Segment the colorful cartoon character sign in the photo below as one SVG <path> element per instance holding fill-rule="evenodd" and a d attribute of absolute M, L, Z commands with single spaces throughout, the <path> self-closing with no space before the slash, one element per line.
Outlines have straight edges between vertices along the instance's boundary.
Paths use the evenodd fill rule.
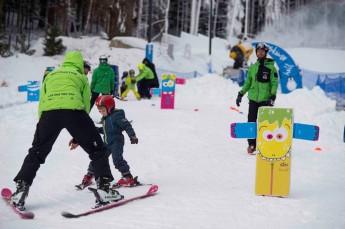
<path fill-rule="evenodd" d="M 260 120 L 258 120 L 258 126 L 257 149 L 262 158 L 270 161 L 283 160 L 289 155 L 291 149 L 293 128 L 292 115 L 292 109 L 268 110 L 262 109 L 260 115 L 259 113 Z M 277 119 L 273 121 L 271 117 L 276 117 Z"/>
<path fill-rule="evenodd" d="M 176 80 L 176 76 L 173 74 L 163 74 L 162 76 L 162 80 L 161 99 L 161 109 L 174 109 L 175 91 Z"/>
<path fill-rule="evenodd" d="M 258 195 L 286 197 L 289 194 L 290 184 L 291 152 L 292 140 L 293 138 L 316 141 L 319 135 L 319 127 L 312 125 L 296 123 L 293 122 L 293 110 L 288 108 L 259 107 L 257 123 L 253 122 L 241 123 L 231 123 L 231 136 L 234 138 L 257 138 L 256 171 L 256 178 L 255 193 Z"/>
<path fill-rule="evenodd" d="M 286 196 L 289 194 L 290 182 L 290 161 L 293 130 L 293 113 L 292 109 L 265 107 L 259 109 L 258 113 L 257 134 L 257 146 L 256 175 L 256 186 L 255 191 L 257 195 L 282 196 Z"/>

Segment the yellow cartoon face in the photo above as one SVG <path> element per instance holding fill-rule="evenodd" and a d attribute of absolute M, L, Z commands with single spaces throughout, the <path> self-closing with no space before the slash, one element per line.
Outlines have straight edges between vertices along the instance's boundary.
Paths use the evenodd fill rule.
<path fill-rule="evenodd" d="M 289 152 L 291 147 L 292 141 L 292 120 L 284 119 L 281 126 L 278 126 L 278 122 L 270 123 L 266 121 L 259 123 L 258 131 L 257 146 L 258 150 L 263 158 L 266 158 L 270 160 L 278 160 L 283 159 Z"/>

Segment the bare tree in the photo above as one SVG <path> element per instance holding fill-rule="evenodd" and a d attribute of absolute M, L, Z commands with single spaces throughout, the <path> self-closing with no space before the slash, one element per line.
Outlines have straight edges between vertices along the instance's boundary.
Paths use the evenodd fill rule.
<path fill-rule="evenodd" d="M 85 33 L 89 32 L 90 22 L 91 14 L 93 6 L 93 0 L 90 0 L 90 4 L 89 4 L 87 13 L 87 17 L 84 29 L 84 33 Z"/>
<path fill-rule="evenodd" d="M 241 3 L 241 0 L 232 0 L 229 2 L 228 9 L 228 21 L 227 36 L 230 40 L 231 37 L 239 35 L 241 32 L 241 30 L 242 26 L 241 21 L 244 17 L 244 9 Z"/>

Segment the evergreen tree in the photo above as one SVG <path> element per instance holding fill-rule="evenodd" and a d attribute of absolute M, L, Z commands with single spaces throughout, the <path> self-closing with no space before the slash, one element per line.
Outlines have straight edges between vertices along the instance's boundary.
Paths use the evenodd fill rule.
<path fill-rule="evenodd" d="M 44 55 L 48 56 L 52 56 L 63 53 L 66 49 L 67 48 L 63 45 L 62 40 L 61 38 L 56 38 L 60 35 L 59 32 L 58 28 L 55 26 L 49 29 L 48 29 L 45 37 L 44 46 L 45 44 L 44 53 L 45 51 Z"/>

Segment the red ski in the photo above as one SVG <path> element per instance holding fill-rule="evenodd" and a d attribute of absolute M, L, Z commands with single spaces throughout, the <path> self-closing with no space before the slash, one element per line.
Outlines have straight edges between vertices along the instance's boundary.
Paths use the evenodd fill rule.
<path fill-rule="evenodd" d="M 10 200 L 12 195 L 12 191 L 8 188 L 3 188 L 1 191 L 1 195 L 3 199 L 13 210 L 13 211 L 23 219 L 32 219 L 34 218 L 34 214 L 33 212 L 25 211 L 21 211 L 15 207 L 15 206 L 10 203 Z"/>
<path fill-rule="evenodd" d="M 80 217 L 85 216 L 99 212 L 113 208 L 121 206 L 133 201 L 149 197 L 155 195 L 158 190 L 158 186 L 156 185 L 151 185 L 147 192 L 145 194 L 133 197 L 134 198 L 119 200 L 121 201 L 111 203 L 106 205 L 77 214 L 75 214 L 68 212 L 65 211 L 61 213 L 62 215 L 63 216 L 67 218 L 76 218 Z"/>

